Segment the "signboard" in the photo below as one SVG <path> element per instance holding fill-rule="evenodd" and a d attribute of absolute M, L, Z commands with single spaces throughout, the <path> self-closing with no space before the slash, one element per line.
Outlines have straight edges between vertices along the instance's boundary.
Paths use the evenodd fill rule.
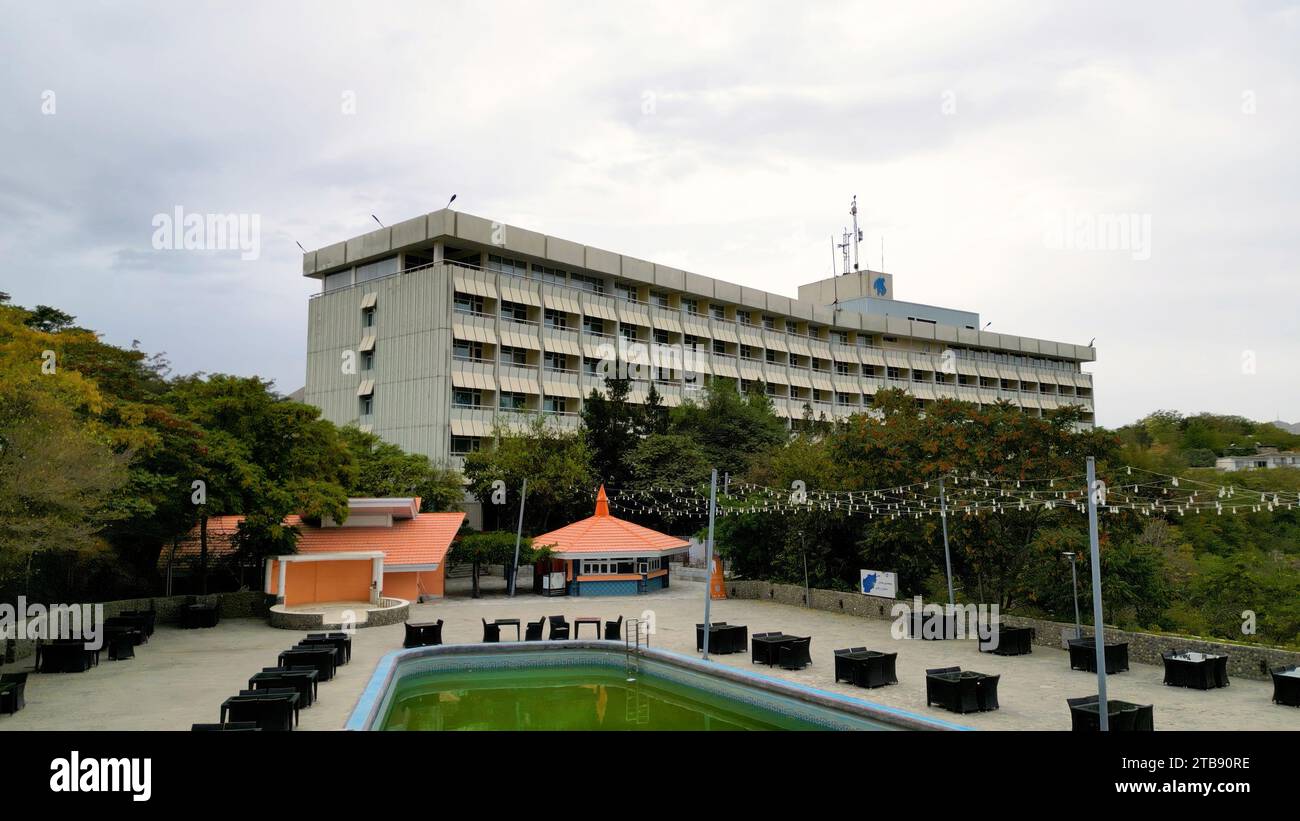
<path fill-rule="evenodd" d="M 887 598 L 896 598 L 897 586 L 897 580 L 896 573 L 871 570 L 860 570 L 860 592 L 864 594 Z"/>

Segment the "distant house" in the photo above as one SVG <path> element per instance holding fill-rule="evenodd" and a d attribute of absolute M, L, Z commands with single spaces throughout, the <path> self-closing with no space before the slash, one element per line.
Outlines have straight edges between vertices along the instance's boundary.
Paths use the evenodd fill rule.
<path fill-rule="evenodd" d="M 405 498 L 349 498 L 349 516 L 340 524 L 328 519 L 315 526 L 298 516 L 287 517 L 284 523 L 300 529 L 296 553 L 265 558 L 263 566 L 263 590 L 287 606 L 332 602 L 378 602 L 381 596 L 414 600 L 423 597 L 440 597 L 444 594 L 445 557 L 465 517 L 464 513 L 421 513 L 419 497 Z M 235 533 L 242 516 L 221 516 L 208 519 L 208 562 L 231 555 L 234 551 L 230 538 Z M 192 566 L 200 551 L 197 529 L 182 541 L 172 564 Z M 167 560 L 169 551 L 164 550 L 162 560 Z"/>
<path fill-rule="evenodd" d="M 1221 471 L 1234 471 L 1264 469 L 1283 467 L 1300 468 L 1300 453 L 1292 451 L 1279 451 L 1275 448 L 1261 447 L 1255 454 L 1242 456 L 1227 456 L 1216 459 L 1215 468 Z"/>

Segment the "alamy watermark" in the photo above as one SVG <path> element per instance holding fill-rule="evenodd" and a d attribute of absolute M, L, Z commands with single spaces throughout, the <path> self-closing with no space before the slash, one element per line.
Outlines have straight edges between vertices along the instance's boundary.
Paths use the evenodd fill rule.
<path fill-rule="evenodd" d="M 1103 213 L 1081 212 L 1067 209 L 1046 215 L 1044 222 L 1044 243 L 1050 250 L 1077 251 L 1128 252 L 1134 261 L 1149 261 L 1152 251 L 1152 215 L 1148 213 Z"/>
<path fill-rule="evenodd" d="M 891 609 L 891 636 L 897 640 L 911 639 L 946 640 L 977 638 L 983 650 L 994 650 L 999 646 L 999 605 L 971 604 L 963 605 L 924 603 L 922 597 L 916 596 L 911 603 L 901 602 L 894 604 Z"/>
<path fill-rule="evenodd" d="M 29 604 L 25 596 L 19 596 L 16 605 L 0 602 L 0 640 L 11 639 L 49 642 L 56 640 L 82 640 L 87 650 L 97 650 L 103 647 L 104 604 Z"/>
<path fill-rule="evenodd" d="M 152 247 L 156 250 L 198 250 L 239 251 L 243 261 L 256 260 L 260 255 L 260 214 L 236 213 L 225 214 L 185 212 L 182 206 L 176 205 L 172 214 L 160 213 L 154 215 L 151 224 L 155 230 L 152 236 Z"/>

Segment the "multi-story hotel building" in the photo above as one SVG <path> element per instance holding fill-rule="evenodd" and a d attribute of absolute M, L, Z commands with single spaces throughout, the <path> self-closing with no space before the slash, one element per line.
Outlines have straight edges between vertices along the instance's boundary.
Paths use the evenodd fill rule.
<path fill-rule="evenodd" d="M 910 392 L 922 405 L 945 396 L 987 405 L 1004 399 L 1033 414 L 1064 405 L 1082 405 L 1087 426 L 1093 421 L 1092 378 L 1080 366 L 1095 359 L 1093 347 L 982 331 L 978 314 L 894 300 L 892 275 L 861 270 L 800 286 L 794 299 L 446 209 L 304 254 L 304 275 L 321 281 L 321 291 L 309 300 L 306 400 L 337 424 L 355 423 L 408 450 L 456 465 L 501 423 L 512 424 L 541 414 L 558 425 L 575 429 L 584 395 L 600 387 L 614 357 L 632 361 L 632 400 L 644 401 L 652 384 L 669 407 L 691 399 L 712 376 L 733 378 L 742 390 L 759 383 L 782 417 L 798 421 L 809 406 L 816 417 L 839 419 L 866 410 L 876 392 L 896 386 Z"/>

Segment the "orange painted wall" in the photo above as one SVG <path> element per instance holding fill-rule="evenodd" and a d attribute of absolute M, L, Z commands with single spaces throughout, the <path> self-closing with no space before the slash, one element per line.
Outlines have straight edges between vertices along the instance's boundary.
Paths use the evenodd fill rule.
<path fill-rule="evenodd" d="M 383 595 L 416 601 L 421 593 L 434 596 L 444 596 L 444 567 L 440 567 L 435 571 L 409 572 L 389 572 L 384 574 L 383 587 Z"/>
<path fill-rule="evenodd" d="M 319 602 L 342 601 L 369 601 L 372 572 L 370 559 L 311 562 L 287 562 L 285 605 L 290 606 Z M 279 563 L 273 560 L 270 588 L 267 592 L 278 593 Z"/>

